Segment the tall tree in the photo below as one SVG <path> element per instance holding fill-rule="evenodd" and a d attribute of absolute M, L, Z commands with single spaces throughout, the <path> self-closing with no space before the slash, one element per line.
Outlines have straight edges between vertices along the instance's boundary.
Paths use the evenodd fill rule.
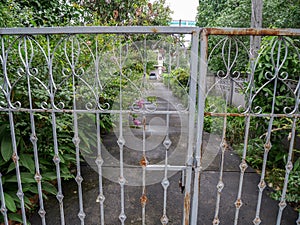
<path fill-rule="evenodd" d="M 254 28 L 262 28 L 262 22 L 263 0 L 252 0 L 251 21 L 251 27 Z M 251 36 L 250 39 L 250 48 L 252 51 L 251 57 L 256 58 L 258 53 L 259 48 L 260 50 L 261 36 Z"/>
<path fill-rule="evenodd" d="M 215 0 L 199 0 L 199 5 L 197 19 L 197 25 L 204 27 L 250 27 L 251 15 L 251 0 L 242 0 L 238 1 L 232 0 L 219 0 L 219 3 Z M 269 27 L 284 28 L 300 28 L 300 0 L 263 0 L 264 8 L 262 13 L 263 19 L 262 27 L 269 28 Z"/>
<path fill-rule="evenodd" d="M 88 10 L 92 15 L 96 23 L 108 25 L 167 25 L 171 20 L 170 16 L 171 12 L 170 8 L 166 4 L 166 0 L 155 0 L 152 4 L 147 0 L 95 0 L 81 0 L 79 4 Z"/>
<path fill-rule="evenodd" d="M 50 1 L 46 0 L 0 0 L 0 27 L 25 26 L 55 26 L 78 25 L 168 25 L 171 20 L 171 10 L 166 4 L 166 0 L 155 0 L 152 4 L 146 0 L 69 0 L 65 1 L 61 0 L 54 0 Z"/>

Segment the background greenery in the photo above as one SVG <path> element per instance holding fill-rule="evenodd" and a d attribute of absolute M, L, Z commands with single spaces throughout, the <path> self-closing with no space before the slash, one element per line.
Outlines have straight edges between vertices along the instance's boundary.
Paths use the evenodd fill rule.
<path fill-rule="evenodd" d="M 152 4 L 145 0 L 110 1 L 106 0 L 86 1 L 73 0 L 67 1 L 55 0 L 51 1 L 41 0 L 0 0 L 0 27 L 36 27 L 73 26 L 77 25 L 92 26 L 105 25 L 109 26 L 124 25 L 169 25 L 171 10 L 166 5 L 164 0 L 156 0 Z M 77 107 L 86 107 L 81 103 L 91 101 L 92 105 L 95 101 L 85 85 L 78 85 L 82 81 L 78 78 L 72 81 L 71 68 L 65 58 L 74 53 L 78 60 L 75 70 L 80 73 L 81 67 L 86 74 L 86 83 L 92 85 L 93 81 L 94 68 L 90 65 L 94 62 L 90 52 L 96 52 L 95 41 L 103 52 L 112 52 L 115 46 L 120 45 L 125 48 L 126 44 L 144 41 L 144 35 L 117 38 L 112 35 L 78 35 L 74 38 L 66 37 L 66 50 L 59 43 L 62 37 L 53 35 L 50 39 L 49 47 L 53 50 L 57 45 L 52 68 L 57 89 L 55 96 L 55 104 L 64 103 L 66 109 L 73 109 L 73 103 L 72 88 L 76 85 L 77 92 L 81 94 Z M 155 62 L 151 61 L 145 68 L 145 63 L 134 49 L 134 45 L 129 47 L 131 48 L 127 61 L 122 68 L 108 68 L 108 65 L 100 65 L 102 73 L 108 74 L 108 70 L 113 71 L 112 76 L 102 76 L 103 91 L 98 90 L 100 104 L 108 103 L 112 105 L 118 99 L 121 73 L 123 77 L 121 82 L 122 88 L 127 90 L 125 102 L 131 105 L 133 96 L 129 93 L 135 91 L 131 86 L 140 84 L 144 73 L 149 73 Z M 37 185 L 34 177 L 36 173 L 33 155 L 33 147 L 29 138 L 31 133 L 29 113 L 14 113 L 15 132 L 19 157 L 20 168 L 26 209 L 29 213 L 38 206 Z M 11 224 L 18 222 L 23 223 L 20 214 L 20 201 L 16 195 L 18 188 L 15 172 L 15 165 L 12 159 L 13 152 L 9 122 L 7 114 L 3 112 L 0 116 L 0 168 L 5 196 L 5 201 Z M 56 169 L 53 161 L 54 151 L 54 141 L 52 135 L 52 118 L 50 113 L 36 113 L 33 118 L 35 119 L 40 171 L 43 178 L 42 183 L 44 199 L 50 194 L 56 195 Z M 56 118 L 61 174 L 62 179 L 69 179 L 74 177 L 76 159 L 75 148 L 72 139 L 74 135 L 73 128 L 73 115 L 68 113 L 61 114 L 57 113 Z M 20 101 L 25 109 L 29 107 L 26 75 L 18 76 L 19 68 L 23 66 L 20 55 L 25 56 L 23 51 L 18 49 L 18 40 L 13 37 L 4 36 L 4 42 L 11 45 L 7 67 L 7 72 L 11 83 L 17 82 L 12 92 L 11 102 Z M 32 43 L 40 43 L 40 48 L 34 44 L 34 58 L 31 58 L 31 68 L 37 69 L 36 77 L 47 85 L 49 77 L 47 63 L 39 48 L 47 49 L 47 42 L 45 37 L 37 36 L 31 39 Z M 97 135 L 83 131 L 87 129 L 96 130 L 93 125 L 95 120 L 94 116 L 78 114 L 80 136 L 81 140 L 81 151 L 88 154 L 91 149 L 96 146 Z M 49 95 L 43 86 L 36 79 L 31 79 L 32 96 L 34 108 L 40 108 L 43 101 L 50 104 Z M 100 114 L 101 133 L 109 132 L 113 125 L 112 118 L 107 114 Z M 71 52 L 71 44 L 81 42 L 81 52 Z M 6 102 L 4 95 L 1 92 L 0 100 Z M 2 84 L 4 75 L 2 68 L 0 74 Z M 86 121 L 93 127 L 86 127 Z M 0 214 L 0 224 L 4 217 Z M 30 49 L 29 41 L 27 43 Z"/>
<path fill-rule="evenodd" d="M 199 1 L 199 5 L 197 19 L 197 25 L 204 27 L 250 27 L 251 19 L 251 0 L 243 0 L 239 1 L 229 0 L 207 1 Z M 280 199 L 285 174 L 289 144 L 288 138 L 290 134 L 292 121 L 291 119 L 283 118 L 275 118 L 273 123 L 271 139 L 272 147 L 268 156 L 266 182 L 275 189 L 271 196 L 279 201 Z M 280 71 L 285 73 L 281 74 L 282 79 L 285 74 L 289 75 L 287 80 L 278 82 L 275 103 L 275 113 L 291 112 L 294 108 L 295 104 L 295 97 L 292 93 L 299 80 L 299 45 L 299 41 L 295 38 L 287 38 L 283 40 L 287 43 L 289 53 Z M 294 0 L 288 1 L 280 0 L 263 0 L 263 27 L 268 28 L 300 28 L 300 0 Z M 251 117 L 250 132 L 246 161 L 260 173 L 262 167 L 264 150 L 265 136 L 268 126 L 269 118 Z M 260 87 L 268 81 L 265 75 L 268 72 L 275 74 L 274 68 L 271 61 L 271 54 L 274 43 L 278 41 L 277 37 L 263 37 L 262 42 L 263 50 L 260 50 L 260 57 L 255 70 L 254 79 L 255 86 L 254 93 Z M 293 152 L 292 161 L 294 165 L 289 177 L 289 183 L 286 200 L 296 209 L 299 210 L 300 194 L 300 188 L 299 145 L 295 144 Z M 242 117 L 227 117 L 227 131 L 226 138 L 235 151 L 241 154 L 244 146 L 243 137 L 244 139 L 245 119 Z M 252 108 L 259 107 L 263 113 L 270 113 L 274 90 L 274 81 L 262 89 L 253 101 Z M 250 44 L 249 39 L 245 37 L 229 37 L 233 44 L 239 40 L 239 60 L 233 66 L 231 71 L 239 71 L 246 74 L 249 70 L 249 59 L 247 55 L 243 55 L 243 51 L 242 42 L 248 49 Z M 220 70 L 226 71 L 227 70 L 222 59 L 222 53 L 220 49 L 215 49 L 211 56 L 209 67 L 210 72 L 215 74 Z M 223 123 L 223 118 L 211 117 L 207 116 L 204 121 L 205 131 L 221 134 Z M 222 98 L 210 96 L 207 100 L 207 111 L 211 110 L 212 105 L 217 106 L 217 110 L 224 111 L 226 103 Z M 209 54 L 213 49 L 224 37 L 210 37 L 209 42 Z M 237 108 L 228 106 L 226 110 L 234 113 L 239 112 Z M 299 122 L 297 122 L 296 131 L 296 143 L 298 143 L 299 137 Z M 274 49 L 276 55 L 278 47 L 278 43 Z M 281 51 L 283 56 L 285 49 L 282 47 Z M 245 97 L 247 102 L 248 92 Z M 280 56 L 280 61 L 284 58 Z M 228 47 L 229 46 L 225 46 L 225 51 Z M 249 83 L 245 83 L 245 88 L 248 84 Z"/>

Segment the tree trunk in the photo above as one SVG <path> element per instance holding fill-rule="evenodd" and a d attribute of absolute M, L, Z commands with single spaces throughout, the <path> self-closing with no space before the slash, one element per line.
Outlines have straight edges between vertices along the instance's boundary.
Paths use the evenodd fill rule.
<path fill-rule="evenodd" d="M 251 27 L 254 28 L 262 28 L 262 16 L 263 4 L 263 0 L 252 0 L 252 8 L 251 23 Z M 258 52 L 259 48 L 260 50 L 261 36 L 251 36 L 250 39 L 250 46 L 251 56 L 253 59 L 257 57 Z"/>

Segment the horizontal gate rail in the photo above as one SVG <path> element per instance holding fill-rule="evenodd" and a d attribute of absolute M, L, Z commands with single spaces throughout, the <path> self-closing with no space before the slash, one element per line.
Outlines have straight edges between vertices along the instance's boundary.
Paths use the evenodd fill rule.
<path fill-rule="evenodd" d="M 239 167 L 240 173 L 237 197 L 233 205 L 235 206 L 234 225 L 248 223 L 251 221 L 244 221 L 240 216 L 240 212 L 244 203 L 242 199 L 245 172 L 248 167 L 247 156 L 250 138 L 250 121 L 254 118 L 265 118 L 268 123 L 268 128 L 259 138 L 265 137 L 263 148 L 262 169 L 261 167 L 260 181 L 257 186 L 258 191 L 255 214 L 253 216 L 253 224 L 257 225 L 264 222 L 262 213 L 263 195 L 267 185 L 265 180 L 267 175 L 266 169 L 268 160 L 269 152 L 273 150 L 271 140 L 274 131 L 281 130 L 281 128 L 275 128 L 274 123 L 276 118 L 290 118 L 292 122 L 289 135 L 289 145 L 285 165 L 285 173 L 281 198 L 278 204 L 278 213 L 276 219 L 276 225 L 282 224 L 283 212 L 287 205 L 286 197 L 289 180 L 289 175 L 292 171 L 293 165 L 292 157 L 294 153 L 294 146 L 296 127 L 300 114 L 299 109 L 300 81 L 299 77 L 294 78 L 296 83 L 292 89 L 289 85 L 287 92 L 291 94 L 293 101 L 292 106 L 288 105 L 279 112 L 275 110 L 275 101 L 277 93 L 278 83 L 281 82 L 287 85 L 285 81 L 289 79 L 289 74 L 282 67 L 287 58 L 288 54 L 292 51 L 288 48 L 290 47 L 295 55 L 295 59 L 300 66 L 300 52 L 289 38 L 300 38 L 300 29 L 230 28 L 204 28 L 201 32 L 200 75 L 198 101 L 198 116 L 197 139 L 195 158 L 197 167 L 195 170 L 195 181 L 194 186 L 200 182 L 200 177 L 202 166 L 202 135 L 204 124 L 204 117 L 219 118 L 223 120 L 220 124 L 220 156 L 219 179 L 216 185 L 216 202 L 214 218 L 211 220 L 214 225 L 229 223 L 221 216 L 221 200 L 225 193 L 226 183 L 224 179 L 224 168 L 225 152 L 229 147 L 226 139 L 228 130 L 228 118 L 233 117 L 245 117 L 244 128 L 243 150 Z M 243 43 L 249 43 L 248 36 L 274 36 L 275 40 L 270 51 L 270 64 L 267 71 L 264 75 L 266 79 L 263 84 L 255 84 L 255 77 L 261 75 L 255 72 L 260 59 L 260 52 L 258 52 L 258 57 L 254 58 L 253 50 Z M 219 85 L 223 80 L 232 83 L 237 83 L 241 76 L 239 69 L 244 69 L 248 66 L 239 65 L 238 57 L 245 57 L 250 69 L 248 81 L 245 90 L 248 98 L 244 106 L 238 107 L 240 112 L 227 112 L 227 104 L 230 104 L 232 100 L 232 90 L 227 90 Z M 255 109 L 254 101 L 257 96 L 269 83 L 272 88 L 268 97 L 272 100 L 270 104 L 270 112 L 263 111 L 259 104 Z M 192 224 L 196 224 L 197 219 L 198 193 L 198 187 L 196 187 L 196 194 L 193 198 Z M 206 87 L 208 68 L 212 68 L 219 80 L 214 82 L 210 87 Z M 216 96 L 220 95 L 224 99 L 224 103 L 216 103 L 220 105 L 214 105 L 214 102 L 209 103 L 208 95 Z M 299 67 L 295 63 L 294 74 L 299 74 Z M 205 104 L 212 104 L 212 109 L 208 108 L 204 110 Z M 293 224 L 300 224 L 300 212 L 298 218 Z M 209 45 L 211 39 L 214 46 Z"/>
<path fill-rule="evenodd" d="M 243 36 L 299 36 L 300 32 L 300 29 L 277 29 L 257 28 L 205 28 L 204 27 L 203 32 L 208 35 L 216 35 Z"/>
<path fill-rule="evenodd" d="M 276 119 L 288 118 L 291 122 L 283 188 L 278 208 L 276 225 L 280 225 L 287 202 L 286 197 L 289 179 L 293 166 L 294 143 L 297 137 L 297 125 L 300 115 L 300 78 L 293 87 L 289 86 L 289 90 L 294 98 L 293 112 L 287 112 L 289 105 L 279 112 L 275 110 L 278 83 L 286 80 L 290 74 L 281 71 L 281 62 L 287 59 L 289 47 L 285 38 L 300 38 L 300 29 L 207 28 L 193 27 L 146 26 L 138 27 L 79 26 L 75 27 L 12 28 L 0 28 L 0 115 L 6 118 L 12 150 L 11 156 L 7 156 L 7 161 L 11 161 L 15 170 L 18 202 L 23 223 L 28 224 L 24 186 L 22 174 L 27 171 L 21 161 L 18 132 L 18 117 L 27 117 L 30 134 L 26 137 L 29 141 L 34 169 L 32 178 L 36 182 L 39 220 L 44 225 L 48 223 L 42 181 L 44 168 L 40 168 L 39 154 L 43 151 L 41 147 L 40 130 L 47 126 L 49 139 L 53 148 L 51 154 L 55 177 L 56 197 L 61 225 L 67 224 L 65 200 L 63 186 L 61 148 L 65 144 L 59 142 L 60 116 L 70 116 L 71 132 L 72 147 L 74 156 L 76 190 L 78 201 L 77 222 L 84 225 L 90 215 L 86 214 L 84 199 L 84 177 L 82 171 L 82 144 L 86 144 L 93 152 L 92 163 L 97 174 L 97 190 L 95 198 L 99 212 L 99 224 L 104 225 L 113 215 L 106 215 L 106 207 L 108 203 L 104 181 L 105 173 L 112 173 L 112 180 L 118 185 L 116 202 L 119 206 L 116 224 L 127 224 L 130 216 L 127 211 L 127 184 L 131 182 L 140 187 L 140 195 L 139 218 L 140 224 L 147 224 L 148 219 L 147 209 L 149 200 L 148 185 L 153 182 L 148 174 L 160 173 L 159 177 L 160 193 L 152 193 L 152 197 L 161 193 L 161 202 L 155 202 L 151 205 L 160 205 L 160 218 L 150 218 L 165 225 L 179 222 L 171 220 L 178 215 L 170 215 L 169 201 L 174 193 L 170 177 L 180 173 L 179 184 L 182 194 L 181 225 L 195 225 L 201 223 L 199 212 L 201 200 L 202 175 L 207 172 L 203 162 L 206 156 L 205 123 L 207 118 L 219 125 L 213 148 L 218 150 L 214 157 L 219 157 L 219 166 L 216 171 L 215 198 L 214 213 L 210 223 L 216 225 L 230 223 L 222 218 L 222 202 L 228 182 L 225 178 L 226 153 L 231 147 L 227 139 L 230 119 L 242 117 L 244 129 L 241 158 L 238 167 L 237 197 L 231 204 L 233 208 L 232 223 L 235 225 L 249 223 L 242 219 L 241 213 L 244 205 L 242 198 L 246 171 L 249 166 L 246 157 L 249 152 L 251 120 L 264 118 L 268 125 L 266 131 L 259 138 L 264 137 L 262 165 L 259 183 L 257 185 L 257 200 L 252 223 L 258 225 L 263 222 L 262 207 L 264 191 L 267 185 L 265 181 L 269 154 L 272 149 L 272 137 Z M 153 97 L 158 92 L 155 88 L 146 86 L 148 55 L 155 58 L 165 57 L 169 68 L 163 68 L 170 74 L 173 69 L 184 65 L 189 74 L 186 87 L 180 84 L 179 94 L 177 101 L 183 101 L 174 106 L 168 94 L 171 90 L 170 80 L 163 85 L 168 90 L 158 97 L 165 101 L 154 103 L 145 102 L 146 97 Z M 274 71 L 264 74 L 267 81 L 259 87 L 255 85 L 256 70 L 260 54 L 256 60 L 246 42 L 249 36 L 273 36 L 277 38 L 271 51 L 272 59 L 270 64 Z M 238 58 L 242 55 L 250 65 L 241 65 L 250 69 L 247 79 L 240 80 L 239 86 L 247 98 L 244 106 L 238 107 L 239 111 L 228 112 L 233 96 L 229 86 L 233 86 L 241 75 Z M 100 125 L 108 114 L 114 119 L 113 140 L 115 155 L 107 157 Z M 255 107 L 254 102 L 257 95 L 269 84 L 273 85 L 272 93 L 267 96 L 271 99 L 271 111 L 263 111 L 259 106 Z M 4 172 L 0 171 L 0 187 L 1 211 L 5 225 L 9 224 L 7 205 L 4 200 L 6 196 Z M 114 84 L 113 91 L 118 92 L 113 100 L 101 96 L 105 87 L 105 82 Z M 162 160 L 156 164 L 147 159 L 152 145 L 157 147 Z M 130 80 L 134 75 L 131 67 L 137 67 L 135 60 L 142 64 L 139 80 L 135 82 Z M 221 105 L 208 104 L 210 96 L 222 98 Z M 208 74 L 211 67 L 217 79 L 208 86 Z M 94 126 L 91 133 L 95 136 L 82 137 L 81 131 L 88 132 L 90 123 Z M 20 102 L 15 95 L 18 85 L 24 87 Z M 142 156 L 138 160 L 125 154 L 130 150 L 137 150 L 135 156 Z M 149 122 L 153 117 L 161 119 L 153 125 L 152 130 Z M 183 42 L 186 35 L 192 38 L 187 47 Z M 50 122 L 39 126 L 38 121 L 46 118 Z M 43 97 L 35 99 L 32 95 L 43 92 Z M 90 119 L 88 123 L 81 121 L 82 117 Z M 127 59 L 131 59 L 128 67 L 124 66 Z M 135 160 L 135 164 L 131 165 L 125 161 Z M 215 52 L 219 61 L 215 62 L 213 57 Z M 300 224 L 300 215 L 294 224 Z M 149 139 L 156 131 L 159 135 Z M 298 55 L 300 66 L 300 53 L 295 50 Z M 172 154 L 178 154 L 175 161 Z M 126 88 L 121 85 L 128 81 Z"/>
<path fill-rule="evenodd" d="M 110 26 L 84 26 L 80 27 L 56 27 L 30 28 L 0 28 L 0 35 L 35 35 L 68 34 L 126 34 L 182 34 L 190 34 L 195 32 L 201 29 L 196 27 L 180 27 L 158 26 L 146 26 L 140 27 Z"/>
<path fill-rule="evenodd" d="M 112 179 L 118 186 L 119 211 L 113 213 L 119 213 L 116 223 L 125 224 L 130 216 L 127 211 L 127 184 L 141 186 L 140 209 L 141 224 L 146 224 L 146 206 L 148 202 L 147 185 L 156 179 L 149 179 L 149 174 L 163 174 L 160 181 L 163 192 L 163 198 L 160 222 L 167 225 L 174 215 L 168 215 L 170 177 L 178 172 L 182 174 L 180 181 L 182 185 L 182 224 L 189 224 L 192 175 L 194 130 L 186 127 L 194 127 L 198 53 L 198 39 L 201 28 L 195 27 L 109 27 L 91 26 L 84 27 L 4 28 L 0 28 L 1 54 L 1 90 L 0 111 L 3 116 L 9 115 L 9 120 L 13 150 L 12 160 L 15 165 L 18 188 L 16 193 L 19 198 L 23 224 L 27 224 L 25 187 L 23 183 L 22 153 L 18 148 L 17 128 L 19 116 L 30 117 L 30 139 L 33 149 L 35 173 L 32 178 L 36 181 L 39 205 L 38 213 L 40 222 L 45 225 L 49 222 L 45 200 L 43 196 L 44 186 L 44 170 L 41 166 L 40 159 L 42 140 L 40 132 L 44 127 L 38 123 L 41 115 L 49 121 L 49 141 L 53 146 L 51 162 L 56 176 L 55 187 L 60 224 L 65 225 L 68 221 L 66 212 L 65 195 L 68 190 L 63 190 L 63 150 L 65 146 L 59 141 L 61 129 L 60 116 L 70 115 L 72 126 L 70 139 L 73 144 L 75 176 L 78 209 L 75 223 L 85 224 L 90 217 L 85 209 L 84 196 L 85 177 L 82 171 L 81 157 L 94 166 L 98 176 L 97 196 L 94 196 L 98 205 L 99 215 L 96 219 L 103 225 L 115 215 L 106 215 L 106 188 L 104 183 L 105 173 L 109 176 L 108 171 L 118 172 Z M 147 64 L 150 57 L 159 53 L 168 59 L 169 66 L 167 70 L 171 72 L 172 64 L 176 57 L 177 53 L 176 67 L 180 66 L 179 61 L 180 53 L 185 67 L 192 71 L 187 87 L 181 86 L 182 97 L 187 103 L 174 105 L 166 95 L 159 96 L 164 101 L 156 103 L 159 108 L 154 104 L 143 100 L 152 89 L 146 86 Z M 103 147 L 101 126 L 102 116 L 110 116 L 116 121 L 113 130 L 118 148 L 118 158 L 104 158 L 104 154 L 110 153 Z M 160 164 L 150 163 L 147 158 L 151 142 L 147 139 L 152 133 L 149 120 L 153 117 L 165 119 L 165 124 L 158 124 L 153 126 L 163 138 L 161 144 L 164 152 Z M 141 137 L 141 146 L 138 153 L 142 152 L 142 158 L 133 166 L 125 163 L 125 153 L 130 147 L 130 134 L 126 133 L 130 127 L 132 122 L 137 123 L 137 137 L 133 136 L 134 141 Z M 129 79 L 136 74 L 123 71 L 124 63 L 129 57 L 130 63 L 141 62 L 143 73 L 139 73 L 141 82 L 135 83 Z M 112 82 L 112 77 L 117 84 L 114 89 L 119 93 L 112 103 L 102 102 L 101 95 L 107 83 Z M 183 137 L 175 137 L 176 141 L 190 140 L 184 142 L 182 147 L 183 155 L 173 143 L 175 135 L 170 129 L 170 125 L 179 127 Z M 81 133 L 88 132 L 89 123 L 83 125 L 82 118 L 94 117 L 90 123 L 95 123 L 90 140 Z M 84 155 L 83 145 L 90 141 L 93 150 L 92 163 Z M 183 41 L 179 39 L 185 35 L 190 36 L 192 45 L 191 53 L 181 46 Z M 7 206 L 2 202 L 2 213 L 7 224 Z M 6 197 L 2 182 L 0 182 L 1 202 Z M 20 85 L 24 90 L 19 97 L 14 96 Z M 181 120 L 178 125 L 170 122 L 175 117 Z M 35 99 L 34 94 L 40 91 L 44 96 Z M 129 108 L 127 104 L 127 97 L 134 100 Z M 127 89 L 121 85 L 124 80 L 129 83 Z M 174 153 L 180 156 L 180 160 L 174 161 Z M 130 177 L 132 173 L 141 174 L 141 177 Z M 135 121 L 134 117 L 139 117 L 141 121 Z M 189 85 L 190 93 L 186 93 Z M 170 91 L 168 84 L 166 90 Z M 123 76 L 127 72 L 129 76 Z"/>

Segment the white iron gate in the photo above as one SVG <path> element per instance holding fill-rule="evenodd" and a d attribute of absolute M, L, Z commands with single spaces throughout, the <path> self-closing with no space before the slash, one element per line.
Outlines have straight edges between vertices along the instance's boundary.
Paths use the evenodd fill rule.
<path fill-rule="evenodd" d="M 260 224 L 269 215 L 262 215 L 268 154 L 272 149 L 272 136 L 275 129 L 290 129 L 285 176 L 275 224 L 289 224 L 281 217 L 287 205 L 286 198 L 289 176 L 297 159 L 294 143 L 296 139 L 299 110 L 299 77 L 293 80 L 283 66 L 292 50 L 295 64 L 294 73 L 299 76 L 299 48 L 290 37 L 299 36 L 300 30 L 212 29 L 176 27 L 66 27 L 62 28 L 24 28 L 0 29 L 1 49 L 1 109 L 1 173 L 0 186 L 1 208 L 4 225 L 13 220 L 28 224 L 30 201 L 37 201 L 39 220 L 30 220 L 32 224 L 198 224 L 207 224 L 202 212 L 215 210 L 209 221 L 214 224 L 242 224 L 249 223 Z M 267 120 L 268 126 L 264 134 L 262 165 L 258 187 L 257 201 L 252 200 L 256 207 L 252 220 L 248 221 L 243 215 L 243 191 L 247 167 L 246 157 L 252 146 L 251 138 L 255 138 L 250 125 L 257 117 Z M 238 181 L 225 179 L 227 154 L 231 148 L 227 136 L 230 131 L 229 119 L 243 118 L 243 148 L 238 165 Z M 269 71 L 261 72 L 260 58 L 254 60 L 252 52 L 246 44 L 250 35 L 274 36 L 270 52 Z M 232 90 L 220 89 L 220 83 L 225 81 L 236 82 L 243 76 L 247 76 L 245 84 L 245 106 L 234 112 L 227 111 Z M 218 166 L 213 172 L 217 177 L 213 192 L 215 196 L 213 208 L 202 191 L 207 185 L 211 163 Z M 229 195 L 238 195 L 230 204 L 232 216 L 221 214 L 228 206 L 220 198 Z M 214 71 L 218 77 L 217 82 L 207 82 L 207 69 Z M 279 127 L 274 125 L 282 117 L 291 122 L 291 126 Z M 294 211 L 289 211 L 295 224 L 300 224 L 300 219 Z M 278 95 L 286 90 L 284 105 L 278 102 Z M 263 94 L 267 97 L 266 107 L 256 100 Z M 56 195 L 56 201 L 46 201 L 45 193 Z M 69 171 L 73 173 L 76 183 L 62 181 L 72 176 Z M 224 190 L 231 184 L 236 184 L 237 190 Z M 206 117 L 210 119 L 208 134 Z M 248 214 L 253 211 L 245 207 Z M 156 74 L 149 78 L 149 72 Z M 75 208 L 77 216 L 72 215 Z M 93 171 L 97 174 L 91 178 Z"/>

